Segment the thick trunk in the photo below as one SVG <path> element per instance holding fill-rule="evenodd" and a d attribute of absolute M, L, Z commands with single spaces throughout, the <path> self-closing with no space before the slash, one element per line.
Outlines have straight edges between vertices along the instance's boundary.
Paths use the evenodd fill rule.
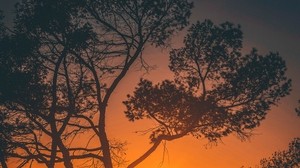
<path fill-rule="evenodd" d="M 105 118 L 106 112 L 106 107 L 109 99 L 111 95 L 119 83 L 123 78 L 126 74 L 129 69 L 129 68 L 134 62 L 141 52 L 142 50 L 143 45 L 141 43 L 137 49 L 137 50 L 133 57 L 130 58 L 129 55 L 127 56 L 129 60 L 127 61 L 126 62 L 125 66 L 121 72 L 115 79 L 107 91 L 105 96 L 104 97 L 102 102 L 101 99 L 101 89 L 99 79 L 97 75 L 97 73 L 94 67 L 91 67 L 88 65 L 93 74 L 94 77 L 96 82 L 97 93 L 97 97 L 99 109 L 100 114 L 98 122 L 99 137 L 99 141 L 100 141 L 103 154 L 103 163 L 105 168 L 113 168 L 112 160 L 110 150 L 110 145 L 107 137 L 105 128 L 106 122 Z"/>
<path fill-rule="evenodd" d="M 101 146 L 103 154 L 103 163 L 105 168 L 113 168 L 111 155 L 110 151 L 110 147 L 108 139 L 106 134 L 105 127 L 105 120 L 106 106 L 104 105 L 103 104 L 100 108 L 99 128 L 99 137 L 101 144 Z"/>
<path fill-rule="evenodd" d="M 64 162 L 64 166 L 67 168 L 73 168 L 73 166 L 71 158 L 68 150 L 63 143 L 61 139 L 59 139 L 58 145 L 62 153 Z"/>
<path fill-rule="evenodd" d="M 52 81 L 53 82 L 51 87 L 52 101 L 51 108 L 49 116 L 50 126 L 52 135 L 51 136 L 52 140 L 51 153 L 49 165 L 50 168 L 54 168 L 55 164 L 55 161 L 57 153 L 57 137 L 59 136 L 57 131 L 55 117 L 57 102 L 58 101 L 57 94 L 57 85 L 58 75 L 59 69 L 64 57 L 65 57 L 67 53 L 65 49 L 64 49 L 62 53 L 55 64 L 55 68 Z"/>
<path fill-rule="evenodd" d="M 55 161 L 57 153 L 57 143 L 56 139 L 52 137 L 51 150 L 51 154 L 49 163 L 48 167 L 50 168 L 54 168 L 55 164 Z M 51 128 L 52 132 L 53 135 L 53 128 Z"/>
<path fill-rule="evenodd" d="M 68 150 L 63 143 L 58 132 L 57 131 L 55 126 L 51 126 L 55 128 L 52 129 L 52 140 L 51 157 L 50 162 L 48 167 L 53 168 L 55 167 L 55 160 L 57 153 L 57 148 L 58 146 L 62 154 L 63 158 L 64 166 L 67 168 L 73 168 L 73 166 L 70 155 Z M 53 123 L 52 125 L 54 125 Z"/>
<path fill-rule="evenodd" d="M 55 116 L 58 98 L 57 97 L 57 89 L 58 75 L 59 69 L 63 60 L 64 60 L 67 54 L 67 49 L 64 49 L 62 52 L 55 65 L 55 68 L 53 76 L 52 93 L 52 103 L 49 117 L 51 130 L 52 135 L 51 136 L 52 140 L 51 155 L 49 166 L 50 168 L 54 168 L 55 164 L 55 161 L 57 153 L 57 147 L 59 147 L 62 153 L 63 157 L 64 164 L 66 168 L 73 168 L 73 165 L 71 161 L 70 155 L 68 150 L 64 145 L 61 139 L 61 132 L 64 132 L 62 131 L 58 132 L 56 124 L 56 121 Z"/>

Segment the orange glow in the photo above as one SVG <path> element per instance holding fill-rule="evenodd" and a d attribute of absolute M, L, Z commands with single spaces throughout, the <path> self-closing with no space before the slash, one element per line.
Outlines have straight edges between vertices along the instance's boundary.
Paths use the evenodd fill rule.
<path fill-rule="evenodd" d="M 246 166 L 254 166 L 259 165 L 260 159 L 271 156 L 275 151 L 287 149 L 289 142 L 295 137 L 300 137 L 300 117 L 297 118 L 294 109 L 297 105 L 295 93 L 281 100 L 278 107 L 273 107 L 260 127 L 254 130 L 254 136 L 248 141 L 242 142 L 233 135 L 225 138 L 217 146 L 213 144 L 208 144 L 207 139 L 196 139 L 190 136 L 186 137 L 166 143 L 165 156 L 164 153 L 164 146 L 161 144 L 155 152 L 141 164 L 136 168 L 155 168 L 161 165 L 161 168 L 184 168 L 189 167 L 194 168 L 198 167 L 205 168 L 213 168 L 217 167 L 228 168 Z M 148 136 L 135 133 L 137 131 L 142 131 L 153 126 L 153 122 L 145 120 L 138 121 L 133 123 L 128 121 L 123 113 L 125 108 L 122 102 L 126 97 L 127 94 L 131 93 L 141 77 L 149 79 L 155 83 L 165 79 L 172 79 L 173 74 L 168 69 L 168 49 L 162 50 L 149 47 L 144 51 L 144 56 L 150 65 L 154 65 L 158 66 L 148 74 L 137 70 L 138 66 L 133 67 L 125 79 L 120 84 L 112 96 L 111 100 L 108 105 L 107 116 L 107 131 L 109 138 L 127 142 L 126 151 L 126 159 L 129 163 L 143 154 L 150 146 Z M 41 165 L 33 164 L 33 167 L 43 168 Z M 63 168 L 63 164 L 57 164 L 56 168 Z M 289 76 L 294 79 L 293 76 Z"/>
<path fill-rule="evenodd" d="M 155 152 L 141 164 L 136 168 L 220 168 L 232 168 L 244 166 L 246 167 L 250 166 L 254 167 L 259 165 L 260 159 L 271 156 L 275 151 L 287 149 L 289 142 L 295 137 L 300 137 L 300 117 L 297 117 L 294 109 L 298 106 L 297 101 L 300 97 L 299 58 L 300 53 L 298 48 L 299 42 L 298 36 L 293 36 L 270 28 L 262 23 L 247 17 L 241 15 L 240 17 L 229 12 L 217 5 L 208 2 L 201 3 L 196 1 L 191 23 L 205 18 L 209 18 L 216 22 L 228 20 L 242 25 L 242 29 L 245 35 L 244 44 L 245 53 L 248 53 L 252 47 L 257 47 L 260 53 L 266 53 L 270 50 L 278 50 L 287 62 L 288 71 L 287 76 L 293 79 L 293 90 L 291 94 L 280 101 L 278 107 L 274 106 L 268 113 L 266 119 L 262 121 L 261 126 L 253 130 L 253 135 L 249 141 L 241 142 L 236 136 L 232 135 L 223 139 L 217 146 L 213 144 L 208 144 L 207 139 L 196 139 L 190 136 L 185 137 L 171 142 L 167 142 L 165 148 L 162 143 Z M 126 152 L 126 159 L 129 163 L 143 154 L 151 145 L 147 135 L 142 135 L 135 132 L 145 130 L 153 126 L 153 122 L 145 120 L 139 121 L 133 123 L 128 121 L 123 112 L 126 108 L 121 102 L 126 99 L 126 95 L 132 93 L 140 78 L 142 77 L 150 80 L 156 83 L 166 79 L 172 79 L 173 75 L 168 68 L 168 49 L 160 49 L 147 46 L 143 55 L 148 64 L 157 67 L 148 74 L 140 70 L 139 65 L 134 65 L 126 76 L 120 83 L 113 94 L 109 102 L 107 112 L 107 132 L 109 139 L 115 139 L 123 142 L 127 141 Z M 182 46 L 181 42 L 185 32 L 181 32 L 172 42 L 172 47 L 175 48 Z M 33 167 L 43 168 L 42 166 L 34 163 Z M 65 167 L 61 164 L 56 164 L 56 168 Z M 14 163 L 10 163 L 10 167 L 14 167 Z M 251 30 L 256 27 L 258 30 Z M 272 37 L 275 33 L 277 37 Z M 77 139 L 77 143 L 81 141 Z"/>
<path fill-rule="evenodd" d="M 213 144 L 208 144 L 207 139 L 196 139 L 190 136 L 185 137 L 171 142 L 167 142 L 165 154 L 163 158 L 164 148 L 162 144 L 154 153 L 136 168 L 148 168 L 159 167 L 163 160 L 162 168 L 173 168 L 196 167 L 208 168 L 215 167 L 230 168 L 235 167 L 259 165 L 260 159 L 271 156 L 275 151 L 287 149 L 289 142 L 295 137 L 300 136 L 300 117 L 297 118 L 294 109 L 297 105 L 297 101 L 290 96 L 286 96 L 280 103 L 278 107 L 273 107 L 269 112 L 266 119 L 262 121 L 262 125 L 253 131 L 254 134 L 249 141 L 241 142 L 236 136 L 232 135 L 223 139 L 217 146 Z M 132 123 L 127 121 L 123 113 L 125 108 L 121 102 L 126 98 L 126 94 L 131 93 L 141 77 L 149 79 L 155 82 L 159 82 L 164 79 L 172 79 L 172 74 L 168 69 L 168 54 L 167 50 L 161 51 L 158 49 L 148 48 L 144 54 L 150 65 L 157 65 L 157 68 L 146 75 L 133 69 L 121 83 L 120 87 L 116 91 L 108 105 L 108 133 L 110 138 L 114 138 L 127 141 L 127 160 L 132 161 L 138 157 L 150 147 L 149 140 L 147 135 L 141 135 L 134 132 L 148 129 L 154 123 L 144 120 Z"/>

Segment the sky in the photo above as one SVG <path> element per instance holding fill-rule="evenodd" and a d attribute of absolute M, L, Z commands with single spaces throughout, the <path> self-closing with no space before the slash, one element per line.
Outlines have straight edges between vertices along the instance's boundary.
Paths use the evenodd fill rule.
<path fill-rule="evenodd" d="M 244 52 L 248 54 L 252 47 L 257 48 L 260 54 L 266 54 L 270 51 L 278 51 L 281 56 L 285 59 L 288 68 L 287 73 L 288 77 L 292 78 L 292 90 L 291 94 L 280 101 L 278 106 L 272 107 L 267 116 L 258 128 L 254 129 L 254 135 L 247 141 L 242 142 L 234 135 L 224 138 L 218 145 L 210 144 L 204 139 L 196 139 L 192 137 L 185 137 L 181 139 L 166 143 L 165 148 L 162 144 L 158 150 L 137 168 L 183 168 L 187 167 L 194 168 L 213 168 L 217 167 L 228 168 L 232 168 L 244 166 L 254 166 L 258 165 L 260 159 L 271 156 L 275 151 L 287 149 L 288 143 L 295 137 L 300 137 L 300 117 L 297 116 L 293 109 L 298 106 L 297 102 L 300 97 L 300 80 L 299 76 L 300 68 L 300 0 L 251 0 L 246 1 L 236 0 L 194 0 L 194 7 L 191 18 L 191 24 L 199 20 L 209 19 L 218 24 L 225 21 L 229 21 L 241 25 L 244 36 Z M 144 130 L 152 126 L 152 121 L 139 121 L 134 123 L 128 122 L 123 113 L 125 108 L 121 102 L 126 99 L 126 95 L 131 93 L 138 82 L 140 77 L 146 78 L 156 82 L 166 79 L 172 79 L 172 74 L 168 68 L 168 49 L 160 49 L 147 46 L 143 54 L 149 64 L 156 68 L 148 74 L 138 71 L 138 66 L 133 67 L 112 96 L 108 106 L 108 134 L 111 139 L 115 139 L 127 142 L 126 159 L 131 161 L 138 157 L 150 147 L 148 137 L 135 132 Z M 5 11 L 8 20 L 12 19 L 12 15 L 13 4 L 18 0 L 0 0 L 0 9 Z M 184 30 L 175 36 L 172 41 L 172 47 L 174 48 L 183 46 L 182 40 L 186 32 Z"/>

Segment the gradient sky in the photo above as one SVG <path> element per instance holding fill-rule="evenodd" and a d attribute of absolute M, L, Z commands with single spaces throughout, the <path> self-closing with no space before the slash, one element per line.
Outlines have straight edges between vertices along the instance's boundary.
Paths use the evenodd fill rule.
<path fill-rule="evenodd" d="M 297 117 L 294 110 L 297 105 L 297 100 L 300 99 L 300 80 L 299 76 L 300 70 L 300 0 L 290 0 L 286 1 L 278 0 L 251 0 L 246 1 L 236 0 L 194 0 L 195 6 L 192 13 L 191 24 L 199 20 L 210 19 L 216 23 L 221 23 L 225 21 L 229 21 L 241 25 L 244 33 L 244 52 L 248 53 L 252 47 L 257 48 L 260 54 L 265 54 L 271 51 L 278 51 L 286 61 L 288 69 L 288 76 L 293 79 L 292 94 L 281 100 L 277 107 L 273 107 L 259 128 L 254 130 L 255 135 L 248 141 L 242 142 L 233 135 L 223 139 L 217 146 L 208 144 L 206 139 L 197 139 L 190 137 L 186 137 L 166 144 L 165 157 L 163 158 L 164 145 L 161 145 L 157 151 L 142 164 L 138 168 L 154 168 L 159 167 L 163 159 L 164 161 L 162 168 L 213 168 L 218 167 L 227 168 L 232 168 L 244 166 L 253 166 L 258 165 L 261 158 L 268 157 L 275 151 L 286 149 L 290 141 L 295 137 L 300 137 L 300 117 Z M 155 67 L 148 75 L 138 71 L 138 66 L 133 67 L 126 78 L 120 84 L 108 105 L 108 133 L 111 139 L 115 139 L 123 141 L 127 141 L 127 160 L 132 160 L 136 158 L 150 147 L 148 137 L 134 132 L 144 130 L 152 126 L 151 122 L 143 121 L 139 121 L 135 123 L 131 123 L 127 121 L 123 113 L 125 108 L 121 102 L 126 98 L 126 94 L 131 93 L 139 80 L 142 77 L 158 82 L 165 79 L 172 79 L 172 74 L 168 68 L 168 49 L 156 49 L 148 46 L 144 53 L 145 58 L 149 64 Z M 11 19 L 13 5 L 16 0 L 0 0 L 0 9 L 5 11 L 8 16 L 7 20 Z M 185 30 L 177 35 L 172 41 L 172 48 L 182 47 L 182 39 L 185 34 Z"/>

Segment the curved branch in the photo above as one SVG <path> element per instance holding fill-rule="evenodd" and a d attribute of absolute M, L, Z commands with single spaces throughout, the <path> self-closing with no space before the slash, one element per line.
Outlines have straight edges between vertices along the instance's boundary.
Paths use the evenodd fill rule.
<path fill-rule="evenodd" d="M 188 131 L 186 131 L 179 134 L 170 136 L 168 135 L 160 135 L 150 148 L 151 149 L 149 149 L 140 157 L 127 166 L 127 168 L 133 168 L 135 167 L 142 162 L 147 158 L 155 151 L 162 141 L 171 141 L 182 137 L 188 134 Z"/>

